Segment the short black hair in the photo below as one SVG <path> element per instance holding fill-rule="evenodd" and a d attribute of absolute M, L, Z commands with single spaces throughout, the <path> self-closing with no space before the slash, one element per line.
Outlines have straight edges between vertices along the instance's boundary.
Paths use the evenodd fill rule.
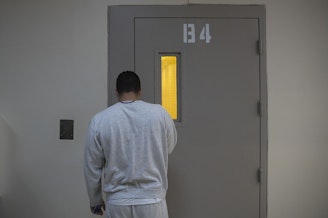
<path fill-rule="evenodd" d="M 139 93 L 141 89 L 141 85 L 139 76 L 134 72 L 132 71 L 125 71 L 121 73 L 120 73 L 116 81 L 116 89 L 119 95 L 129 92 Z"/>

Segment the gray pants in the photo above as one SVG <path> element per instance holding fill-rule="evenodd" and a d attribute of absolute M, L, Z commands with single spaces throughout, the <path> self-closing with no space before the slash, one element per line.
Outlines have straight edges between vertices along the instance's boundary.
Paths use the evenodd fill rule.
<path fill-rule="evenodd" d="M 152 204 L 140 205 L 133 205 L 127 206 L 115 205 L 109 204 L 107 201 L 106 208 L 106 218 L 168 218 L 168 214 L 167 205 L 165 200 L 160 201 L 162 202 Z"/>

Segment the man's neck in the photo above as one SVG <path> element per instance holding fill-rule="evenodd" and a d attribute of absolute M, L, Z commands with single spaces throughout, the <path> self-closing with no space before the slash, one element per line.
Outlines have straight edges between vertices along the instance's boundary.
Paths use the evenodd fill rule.
<path fill-rule="evenodd" d="M 118 96 L 118 100 L 121 102 L 130 101 L 134 101 L 138 100 L 140 95 L 133 92 L 128 92 L 126 93 L 122 93 L 122 94 Z"/>

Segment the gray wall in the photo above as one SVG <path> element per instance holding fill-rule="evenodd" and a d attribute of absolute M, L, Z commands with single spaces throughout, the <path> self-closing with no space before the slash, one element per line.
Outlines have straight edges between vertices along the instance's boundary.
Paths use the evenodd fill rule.
<path fill-rule="evenodd" d="M 90 217 L 82 170 L 83 145 L 88 121 L 94 113 L 106 107 L 107 93 L 107 6 L 115 4 L 186 4 L 187 0 L 182 1 L 164 0 L 159 1 L 149 0 L 106 1 L 102 0 L 42 0 L 0 0 L 0 112 L 1 118 L 0 139 L 0 153 L 6 157 L 5 170 L 0 170 L 1 181 L 11 181 L 0 183 L 4 198 L 9 208 L 15 207 L 10 217 L 42 217 L 53 218 Z M 269 218 L 328 218 L 328 115 L 328 71 L 328 1 L 324 0 L 198 0 L 190 1 L 192 3 L 267 4 L 267 58 L 269 105 L 269 187 L 268 208 Z M 71 141 L 59 141 L 59 120 L 65 118 L 75 120 L 75 139 Z"/>

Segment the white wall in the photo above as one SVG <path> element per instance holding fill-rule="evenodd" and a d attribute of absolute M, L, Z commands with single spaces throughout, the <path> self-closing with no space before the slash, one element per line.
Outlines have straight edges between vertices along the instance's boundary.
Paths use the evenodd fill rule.
<path fill-rule="evenodd" d="M 115 4 L 184 4 L 189 1 L 121 0 L 110 1 L 100 0 L 46 0 L 40 1 L 0 0 L 0 115 L 5 117 L 13 132 L 15 149 L 6 150 L 6 156 L 15 162 L 14 182 L 10 188 L 16 187 L 7 200 L 15 199 L 15 209 L 10 216 L 28 218 L 89 217 L 88 204 L 82 171 L 82 163 L 83 147 L 86 129 L 89 120 L 94 113 L 106 107 L 107 93 L 107 6 Z M 328 85 L 328 1 L 320 0 L 190 0 L 191 3 L 266 4 L 267 12 L 267 59 L 269 106 L 269 189 L 268 206 L 269 218 L 328 218 L 328 115 Z M 75 139 L 71 141 L 59 140 L 59 120 L 65 118 L 75 120 Z"/>

